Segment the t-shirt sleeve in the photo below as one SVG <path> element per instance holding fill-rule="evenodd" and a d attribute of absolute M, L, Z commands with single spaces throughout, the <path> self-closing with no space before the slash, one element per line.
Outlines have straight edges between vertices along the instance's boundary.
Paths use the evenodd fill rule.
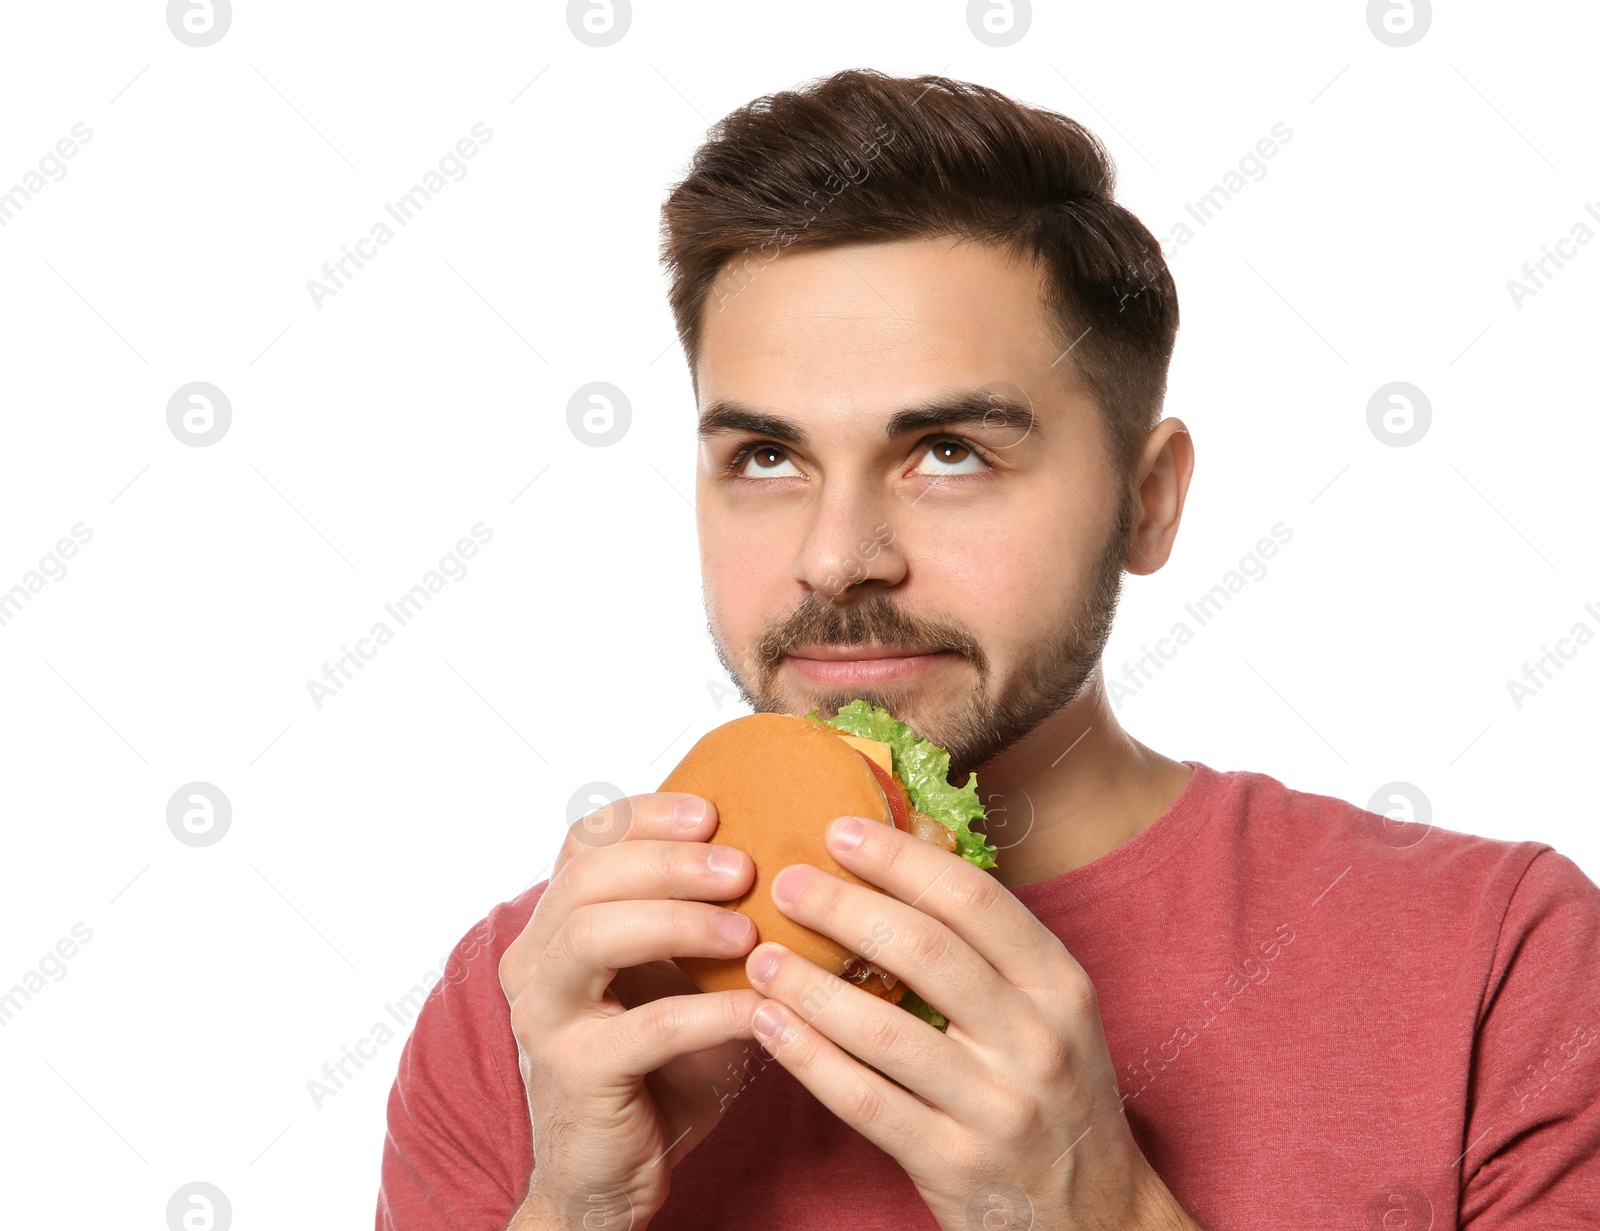
<path fill-rule="evenodd" d="M 1594 1227 L 1600 1204 L 1600 891 L 1570 859 L 1547 847 L 1532 858 L 1511 895 L 1498 938 L 1475 1042 L 1461 1178 L 1460 1226 L 1469 1231 L 1554 1231 Z"/>
<path fill-rule="evenodd" d="M 532 1167 L 530 1122 L 507 1001 L 499 982 L 498 960 L 532 913 L 534 891 L 495 909 L 454 947 L 439 981 L 428 994 L 400 1056 L 397 1075 L 389 1097 L 376 1222 L 377 1231 L 501 1231 L 523 1197 Z"/>

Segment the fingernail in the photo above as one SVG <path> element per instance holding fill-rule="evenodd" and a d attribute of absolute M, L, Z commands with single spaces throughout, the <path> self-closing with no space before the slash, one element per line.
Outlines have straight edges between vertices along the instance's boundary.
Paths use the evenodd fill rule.
<path fill-rule="evenodd" d="M 781 1013 L 770 1004 L 763 1004 L 752 1015 L 752 1026 L 765 1040 L 772 1042 L 783 1027 L 783 1019 Z M 793 1038 L 793 1031 L 784 1029 L 782 1041 L 786 1042 Z"/>
<path fill-rule="evenodd" d="M 707 804 L 702 798 L 690 796 L 679 800 L 674 807 L 674 818 L 678 826 L 683 829 L 692 829 L 704 819 L 707 813 Z"/>
<path fill-rule="evenodd" d="M 748 938 L 752 924 L 748 918 L 737 912 L 731 911 L 721 911 L 713 919 L 714 926 L 725 939 L 732 943 L 742 943 Z"/>
<path fill-rule="evenodd" d="M 797 866 L 790 866 L 780 872 L 773 882 L 773 895 L 780 904 L 786 905 L 792 903 L 804 889 L 808 880 L 808 875 L 805 869 Z"/>
<path fill-rule="evenodd" d="M 835 821 L 830 829 L 830 838 L 833 846 L 838 850 L 847 852 L 856 849 L 860 844 L 864 835 L 864 827 L 860 818 L 846 817 Z"/>
<path fill-rule="evenodd" d="M 739 852 L 729 847 L 712 847 L 707 854 L 707 863 L 713 874 L 724 879 L 734 876 L 743 866 L 743 857 Z"/>
<path fill-rule="evenodd" d="M 749 960 L 749 970 L 754 982 L 765 983 L 770 980 L 775 972 L 779 962 L 779 954 L 771 948 L 758 950 Z"/>

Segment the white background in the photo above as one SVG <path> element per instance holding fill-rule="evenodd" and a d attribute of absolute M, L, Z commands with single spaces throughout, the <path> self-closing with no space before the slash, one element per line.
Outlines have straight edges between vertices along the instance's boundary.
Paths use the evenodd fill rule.
<path fill-rule="evenodd" d="M 1443 4 L 1420 42 L 1394 49 L 1370 32 L 1362 5 L 1039 5 L 1025 38 L 995 49 L 971 34 L 962 3 L 637 4 L 626 37 L 603 49 L 574 38 L 560 5 L 238 4 L 226 36 L 206 49 L 181 44 L 157 4 L 8 5 L 0 47 L 0 192 L 19 181 L 79 121 L 94 137 L 1 230 L 0 590 L 18 583 L 79 521 L 94 533 L 67 568 L 0 629 L 0 730 L 6 771 L 0 990 L 18 980 L 79 921 L 94 937 L 0 1032 L 10 1221 L 164 1227 L 167 1197 L 193 1179 L 221 1187 L 240 1227 L 363 1225 L 371 1218 L 396 1039 L 319 1110 L 305 1083 L 365 1035 L 491 906 L 544 877 L 583 783 L 651 790 L 699 733 L 736 715 L 703 627 L 692 508 L 692 396 L 656 265 L 658 205 L 712 121 L 755 96 L 853 65 L 973 79 L 1080 118 L 1117 157 L 1122 199 L 1161 237 L 1278 121 L 1294 134 L 1255 181 L 1171 257 L 1184 314 L 1167 408 L 1192 428 L 1200 461 L 1174 560 L 1157 577 L 1130 580 L 1106 665 L 1116 674 L 1280 521 L 1291 543 L 1120 712 L 1133 734 L 1161 751 L 1367 804 L 1381 783 L 1414 783 L 1446 828 L 1551 843 L 1600 877 L 1590 778 L 1600 644 L 1590 644 L 1518 710 L 1505 684 L 1581 620 L 1600 633 L 1592 474 L 1599 437 L 1593 371 L 1600 242 L 1586 247 L 1519 309 L 1505 285 L 1600 202 L 1592 88 L 1595 7 Z M 494 532 L 469 567 L 320 711 L 305 687 L 479 521 Z M 481 120 L 494 137 L 413 223 L 319 310 L 305 286 Z M 626 391 L 633 425 L 613 447 L 588 447 L 566 427 L 568 396 L 595 379 Z M 196 779 L 227 793 L 233 824 L 215 846 L 189 848 L 167 829 L 167 799 Z M 167 398 L 191 380 L 226 391 L 233 424 L 214 446 L 187 447 L 166 426 Z M 1368 430 L 1368 397 L 1397 379 L 1427 392 L 1433 423 L 1416 445 L 1391 448 Z"/>

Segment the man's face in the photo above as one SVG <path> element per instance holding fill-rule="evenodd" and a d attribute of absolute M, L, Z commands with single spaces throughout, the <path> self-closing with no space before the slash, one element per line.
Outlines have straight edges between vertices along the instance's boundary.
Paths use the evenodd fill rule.
<path fill-rule="evenodd" d="M 735 283 L 722 279 L 706 307 L 697 374 L 702 430 L 697 471 L 700 553 L 710 630 L 720 658 L 749 704 L 759 711 L 805 714 L 814 703 L 827 715 L 857 696 L 881 705 L 950 752 L 957 782 L 1077 697 L 1098 665 L 1120 584 L 1131 505 L 1126 480 L 1112 468 L 1096 406 L 1078 387 L 1070 355 L 1044 315 L 1040 269 L 993 246 L 940 238 L 786 252 Z"/>

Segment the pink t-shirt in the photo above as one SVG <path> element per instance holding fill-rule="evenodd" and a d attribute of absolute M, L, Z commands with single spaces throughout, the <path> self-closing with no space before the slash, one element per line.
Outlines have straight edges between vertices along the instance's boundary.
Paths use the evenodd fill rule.
<path fill-rule="evenodd" d="M 1014 892 L 1083 965 L 1095 986 L 1130 1125 L 1148 1159 L 1189 1213 L 1207 1228 L 1557 1229 L 1600 1226 L 1600 893 L 1575 864 L 1545 843 L 1501 841 L 1397 823 L 1332 798 L 1293 791 L 1265 774 L 1216 771 L 1193 761 L 1194 773 L 1169 810 L 1137 836 L 1090 864 Z M 404 1049 L 389 1103 L 377 1219 L 378 1231 L 500 1231 L 518 1204 L 533 1166 L 529 1115 L 497 965 L 548 882 L 493 910 L 457 948 L 457 975 L 434 986 Z M 759 1067 L 710 1136 L 672 1171 L 670 1196 L 651 1230 L 932 1231 L 938 1226 L 899 1165 L 835 1116 L 752 1042 Z"/>

